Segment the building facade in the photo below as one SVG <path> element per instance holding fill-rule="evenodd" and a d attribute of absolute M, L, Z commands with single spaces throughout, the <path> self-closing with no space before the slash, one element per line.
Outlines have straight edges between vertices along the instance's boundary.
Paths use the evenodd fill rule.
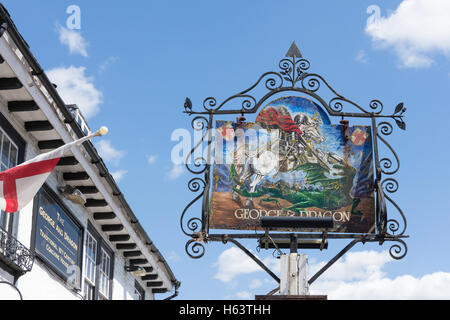
<path fill-rule="evenodd" d="M 24 299 L 75 299 L 150 300 L 161 294 L 161 298 L 174 298 L 180 284 L 162 255 L 142 227 L 92 143 L 88 142 L 73 149 L 62 158 L 33 201 L 17 213 L 0 212 L 0 282 L 8 282 L 17 287 Z M 14 24 L 7 10 L 0 4 L 0 172 L 13 167 L 38 155 L 80 138 L 90 133 L 89 127 L 77 107 L 63 101 L 59 95 L 56 87 L 47 77 Z M 5 283 L 0 283 L 0 295 L 5 288 Z"/>

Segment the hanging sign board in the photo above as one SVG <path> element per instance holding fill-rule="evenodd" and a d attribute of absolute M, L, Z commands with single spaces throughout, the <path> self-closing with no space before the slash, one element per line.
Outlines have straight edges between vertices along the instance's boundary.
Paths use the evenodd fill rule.
<path fill-rule="evenodd" d="M 307 99 L 291 96 L 277 99 L 261 110 L 254 123 L 245 123 L 241 125 L 228 121 L 216 121 L 215 160 L 213 172 L 209 228 L 218 229 L 252 230 L 260 229 L 260 217 L 265 216 L 332 217 L 334 222 L 334 229 L 327 231 L 346 233 L 373 233 L 375 228 L 374 185 L 371 126 L 355 126 L 333 125 L 324 111 L 315 103 Z"/>

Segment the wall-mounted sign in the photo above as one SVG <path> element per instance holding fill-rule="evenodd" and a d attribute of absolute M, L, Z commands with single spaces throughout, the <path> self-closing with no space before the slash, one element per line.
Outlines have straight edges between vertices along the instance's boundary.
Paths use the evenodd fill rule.
<path fill-rule="evenodd" d="M 245 123 L 241 125 L 228 121 L 216 121 L 216 143 L 212 187 L 210 228 L 219 229 L 244 229 L 249 230 L 260 229 L 260 217 L 268 216 L 333 217 L 335 228 L 329 232 L 356 233 L 371 233 L 375 231 L 374 183 L 373 168 L 371 126 L 356 126 L 332 125 L 327 115 L 315 102 L 299 97 L 283 97 L 272 102 L 260 111 L 254 123 Z"/>
<path fill-rule="evenodd" d="M 40 190 L 35 199 L 35 218 L 34 249 L 37 255 L 65 280 L 69 282 L 72 286 L 79 287 L 80 279 L 82 244 L 82 228 L 71 216 L 69 212 L 59 204 L 55 196 L 43 188 Z"/>

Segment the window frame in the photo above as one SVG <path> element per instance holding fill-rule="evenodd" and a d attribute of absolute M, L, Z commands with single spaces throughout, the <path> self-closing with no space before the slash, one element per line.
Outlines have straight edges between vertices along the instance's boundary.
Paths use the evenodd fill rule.
<path fill-rule="evenodd" d="M 146 297 L 144 288 L 141 286 L 137 280 L 135 280 L 135 297 L 140 299 L 136 299 L 138 300 L 145 300 Z"/>
<path fill-rule="evenodd" d="M 96 275 L 96 270 L 95 272 L 97 257 L 97 249 L 98 247 L 96 238 L 88 231 L 86 231 L 84 246 L 84 253 L 85 251 L 84 258 L 84 279 L 88 280 L 91 285 L 95 287 Z M 90 258 L 88 247 L 89 247 L 88 241 L 92 240 L 94 258 L 93 260 L 91 256 Z M 91 279 L 88 275 L 87 268 L 91 266 L 90 262 L 91 263 L 93 263 L 93 279 Z M 88 263 L 88 259 L 89 261 L 90 263 Z"/>
<path fill-rule="evenodd" d="M 0 163 L 2 162 L 1 157 L 2 157 L 1 150 L 3 147 L 3 136 L 6 135 L 8 139 L 12 142 L 17 149 L 16 160 L 16 165 L 23 163 L 25 158 L 25 151 L 26 145 L 25 141 L 10 123 L 0 111 L 0 129 L 2 132 L 2 136 L 0 140 Z M 16 217 L 18 213 L 7 214 L 5 217 L 2 211 L 0 218 L 0 227 L 15 237 L 17 236 L 17 227 L 18 218 Z M 7 220 L 7 226 L 2 225 L 4 220 Z M 1 170 L 1 166 L 0 164 L 0 172 Z"/>
<path fill-rule="evenodd" d="M 111 290 L 111 256 L 104 248 L 100 248 L 99 265 L 99 270 L 98 274 L 99 282 L 99 286 L 98 291 L 101 296 L 106 298 L 106 295 L 110 296 Z M 106 264 L 108 268 L 105 273 L 104 269 L 103 268 L 105 264 Z M 108 292 L 103 292 L 104 289 Z M 106 282 L 102 282 L 105 280 L 106 278 Z M 109 271 L 109 276 L 108 273 L 108 269 Z M 107 287 L 103 288 L 103 286 Z"/>
<path fill-rule="evenodd" d="M 85 231 L 84 254 L 85 255 L 83 261 L 86 262 L 86 259 L 88 251 L 86 246 L 89 236 L 96 241 L 96 258 L 94 270 L 94 284 L 92 280 L 87 278 L 87 263 L 84 262 L 83 275 L 83 295 L 86 300 L 86 284 L 90 286 L 93 289 L 92 300 L 100 300 L 104 299 L 111 300 L 112 298 L 114 267 L 114 252 L 110 248 L 106 242 L 95 229 L 89 220 L 88 225 Z M 101 277 L 105 275 L 105 273 L 101 270 L 103 255 L 104 253 L 109 259 L 109 274 L 106 274 L 107 277 L 107 286 L 108 292 L 106 297 L 105 292 L 101 292 L 100 284 Z"/>

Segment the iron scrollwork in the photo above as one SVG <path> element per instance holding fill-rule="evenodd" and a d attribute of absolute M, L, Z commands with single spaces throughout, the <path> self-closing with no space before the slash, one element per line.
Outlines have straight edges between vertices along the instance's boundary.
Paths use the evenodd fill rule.
<path fill-rule="evenodd" d="M 34 254 L 14 237 L 8 232 L 0 228 L 0 259 L 4 261 L 7 265 L 11 266 L 15 273 L 21 275 L 27 272 L 31 271 L 32 267 L 34 263 Z"/>
<path fill-rule="evenodd" d="M 353 239 L 354 243 L 377 242 L 381 244 L 387 241 L 395 242 L 391 247 L 389 251 L 393 259 L 401 259 L 407 254 L 407 244 L 401 239 L 406 238 L 406 217 L 398 205 L 389 197 L 399 189 L 399 183 L 393 176 L 399 171 L 400 163 L 398 155 L 385 138 L 393 133 L 394 127 L 390 121 L 392 121 L 402 130 L 407 129 L 403 118 L 406 111 L 403 103 L 399 103 L 392 114 L 384 114 L 384 105 L 380 100 L 374 99 L 369 102 L 367 107 L 363 107 L 339 93 L 319 74 L 309 73 L 310 62 L 302 56 L 294 42 L 285 57 L 278 62 L 279 70 L 264 73 L 248 88 L 220 102 L 213 97 L 208 97 L 202 102 L 203 110 L 194 112 L 191 100 L 187 98 L 184 105 L 184 113 L 196 116 L 192 121 L 193 130 L 205 130 L 201 139 L 194 147 L 189 155 L 187 160 L 191 159 L 199 146 L 205 144 L 211 148 L 211 130 L 213 122 L 213 116 L 224 115 L 234 115 L 255 114 L 263 104 L 274 95 L 286 92 L 300 93 L 315 101 L 328 112 L 330 116 L 342 118 L 364 118 L 372 121 L 372 132 L 375 172 L 374 191 L 376 195 L 376 229 L 374 234 L 349 234 L 345 235 L 327 234 L 327 239 L 338 238 L 346 238 Z M 193 160 L 193 167 L 186 162 L 187 171 L 198 176 L 189 181 L 188 186 L 189 190 L 198 194 L 184 209 L 181 216 L 181 228 L 184 233 L 191 238 L 186 244 L 186 253 L 193 258 L 199 258 L 204 255 L 205 249 L 202 243 L 209 241 L 218 241 L 221 235 L 210 235 L 208 223 L 209 212 L 210 174 L 210 159 L 199 158 Z M 202 217 L 185 218 L 186 212 L 202 198 Z M 387 212 L 388 204 L 398 211 L 401 223 L 396 219 L 389 216 Z M 379 146 L 392 154 L 379 158 L 380 153 Z M 255 234 L 241 234 L 240 238 L 254 238 Z M 226 239 L 232 239 L 234 234 L 229 234 Z M 350 107 L 354 111 L 347 111 Z M 317 238 L 321 237 L 320 233 Z"/>
<path fill-rule="evenodd" d="M 183 210 L 180 220 L 180 226 L 183 233 L 187 236 L 193 238 L 187 242 L 185 248 L 188 255 L 192 258 L 201 258 L 205 251 L 202 241 L 206 240 L 202 235 L 205 229 L 208 212 L 208 200 L 207 193 L 209 189 L 209 181 L 210 159 L 204 157 L 202 152 L 200 156 L 196 155 L 196 151 L 206 143 L 209 149 L 211 145 L 210 129 L 212 128 L 212 120 L 202 115 L 198 115 L 192 119 L 191 124 L 194 131 L 200 132 L 201 138 L 196 143 L 187 156 L 185 162 L 186 169 L 191 173 L 198 176 L 189 180 L 188 185 L 188 189 L 192 192 L 197 194 Z M 203 201 L 202 208 L 202 218 L 196 216 L 188 218 L 186 215 L 193 205 L 199 201 Z M 189 113 L 192 109 L 192 102 L 187 98 L 184 105 L 185 112 Z"/>

